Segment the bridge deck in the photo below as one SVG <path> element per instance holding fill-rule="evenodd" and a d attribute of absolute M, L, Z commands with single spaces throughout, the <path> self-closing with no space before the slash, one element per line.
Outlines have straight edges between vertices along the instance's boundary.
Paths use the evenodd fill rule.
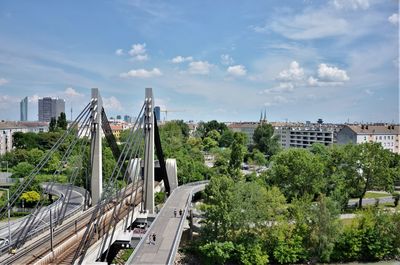
<path fill-rule="evenodd" d="M 126 264 L 167 264 L 176 240 L 179 242 L 180 238 L 175 238 L 182 224 L 181 218 L 186 218 L 185 213 L 183 216 L 179 216 L 179 211 L 181 208 L 184 212 L 188 198 L 191 194 L 192 191 L 204 188 L 205 183 L 200 183 L 196 185 L 184 185 L 174 190 L 147 233 L 147 238 L 138 247 Z M 149 244 L 148 234 L 152 235 L 154 232 L 156 235 L 156 243 Z M 174 217 L 174 209 L 177 209 L 177 217 Z M 176 253 L 172 253 L 173 256 Z"/>

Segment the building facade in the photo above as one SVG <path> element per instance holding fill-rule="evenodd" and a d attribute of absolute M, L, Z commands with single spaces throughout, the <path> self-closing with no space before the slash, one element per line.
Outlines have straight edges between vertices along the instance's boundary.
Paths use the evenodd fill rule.
<path fill-rule="evenodd" d="M 248 142 L 247 143 L 248 145 L 252 145 L 254 142 L 253 143 L 253 138 L 254 132 L 257 127 L 260 123 L 258 122 L 235 122 L 228 125 L 229 130 L 230 129 L 234 132 L 240 132 L 246 134 Z"/>
<path fill-rule="evenodd" d="M 32 132 L 36 133 L 43 132 L 48 132 L 48 122 L 14 122 L 6 121 L 4 122 L 0 122 L 0 156 L 12 150 L 13 144 L 13 134 L 16 132 Z"/>
<path fill-rule="evenodd" d="M 28 119 L 28 97 L 25 97 L 22 101 L 21 99 L 20 106 L 20 121 L 27 121 Z"/>
<path fill-rule="evenodd" d="M 62 99 L 57 98 L 43 97 L 45 98 L 40 98 L 38 101 L 38 115 L 39 121 L 48 122 L 52 119 L 50 118 L 58 118 L 62 111 L 63 112 L 65 113 L 65 101 Z"/>
<path fill-rule="evenodd" d="M 274 122 L 270 124 L 274 127 L 274 134 L 278 136 L 280 144 L 284 148 L 308 148 L 315 143 L 319 143 L 328 146 L 333 145 L 336 141 L 336 136 L 341 127 L 340 125 L 330 124 L 297 123 L 274 123 Z"/>
<path fill-rule="evenodd" d="M 349 143 L 358 144 L 366 142 L 373 142 L 380 143 L 383 148 L 395 153 L 400 153 L 399 143 L 400 139 L 400 125 L 381 124 L 379 125 L 346 125 L 338 132 L 337 139 L 337 144 L 345 144 Z"/>

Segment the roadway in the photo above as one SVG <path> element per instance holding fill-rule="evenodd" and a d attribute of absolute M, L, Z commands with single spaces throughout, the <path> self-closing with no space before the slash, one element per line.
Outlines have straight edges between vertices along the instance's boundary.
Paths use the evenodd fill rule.
<path fill-rule="evenodd" d="M 141 241 L 136 248 L 126 264 L 170 264 L 174 262 L 174 258 L 180 241 L 184 222 L 186 218 L 187 210 L 192 198 L 192 194 L 205 188 L 208 182 L 198 182 L 180 186 L 174 190 L 166 202 Z M 156 243 L 149 244 L 148 236 L 156 233 Z M 184 211 L 181 217 L 179 216 L 179 212 L 180 208 Z M 174 208 L 178 212 L 177 217 L 174 217 Z"/>
<path fill-rule="evenodd" d="M 66 207 L 62 207 L 63 202 L 67 195 L 68 191 L 68 185 L 55 183 L 52 188 L 52 189 L 46 192 L 59 197 L 57 201 L 50 205 L 42 208 L 36 213 L 10 222 L 11 238 L 12 244 L 14 244 L 16 239 L 26 237 L 29 239 L 45 229 L 49 229 L 50 217 L 50 209 L 52 209 L 53 219 L 53 223 L 57 223 L 58 217 L 64 216 L 66 218 L 83 209 L 83 207 L 85 200 L 85 190 L 76 186 L 72 186 L 70 190 L 70 198 L 69 203 L 65 199 Z M 0 227 L 0 238 L 8 240 L 9 235 L 8 232 L 8 222 L 5 218 Z M 4 252 L 9 246 L 2 246 L 0 249 L 0 253 Z M 45 187 L 48 185 L 44 184 L 41 186 Z"/>

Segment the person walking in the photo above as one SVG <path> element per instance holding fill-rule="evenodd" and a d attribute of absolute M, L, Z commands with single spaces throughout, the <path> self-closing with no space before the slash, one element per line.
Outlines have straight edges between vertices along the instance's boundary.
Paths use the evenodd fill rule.
<path fill-rule="evenodd" d="M 154 232 L 152 238 L 153 238 L 153 242 L 155 245 L 156 241 L 156 235 Z"/>
<path fill-rule="evenodd" d="M 175 207 L 174 212 L 174 216 L 176 219 L 177 213 L 177 211 Z"/>
<path fill-rule="evenodd" d="M 183 212 L 181 208 L 179 211 L 179 215 L 182 216 Z"/>

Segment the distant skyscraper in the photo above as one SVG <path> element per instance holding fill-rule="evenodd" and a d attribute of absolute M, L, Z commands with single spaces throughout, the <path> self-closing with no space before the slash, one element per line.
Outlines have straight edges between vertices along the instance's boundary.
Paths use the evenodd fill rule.
<path fill-rule="evenodd" d="M 127 115 L 124 115 L 124 120 L 125 122 L 130 123 L 131 121 L 131 116 Z"/>
<path fill-rule="evenodd" d="M 20 106 L 20 121 L 27 121 L 28 119 L 28 97 L 25 97 L 22 101 L 21 99 Z"/>
<path fill-rule="evenodd" d="M 38 100 L 38 109 L 39 121 L 44 121 L 49 122 L 54 116 L 54 118 L 58 118 L 62 111 L 63 112 L 65 113 L 65 101 L 62 99 L 46 97 Z"/>
<path fill-rule="evenodd" d="M 117 115 L 116 118 L 117 120 L 121 120 L 121 115 Z"/>
<path fill-rule="evenodd" d="M 156 120 L 159 122 L 161 119 L 160 113 L 161 111 L 159 106 L 155 106 L 154 109 Z"/>

